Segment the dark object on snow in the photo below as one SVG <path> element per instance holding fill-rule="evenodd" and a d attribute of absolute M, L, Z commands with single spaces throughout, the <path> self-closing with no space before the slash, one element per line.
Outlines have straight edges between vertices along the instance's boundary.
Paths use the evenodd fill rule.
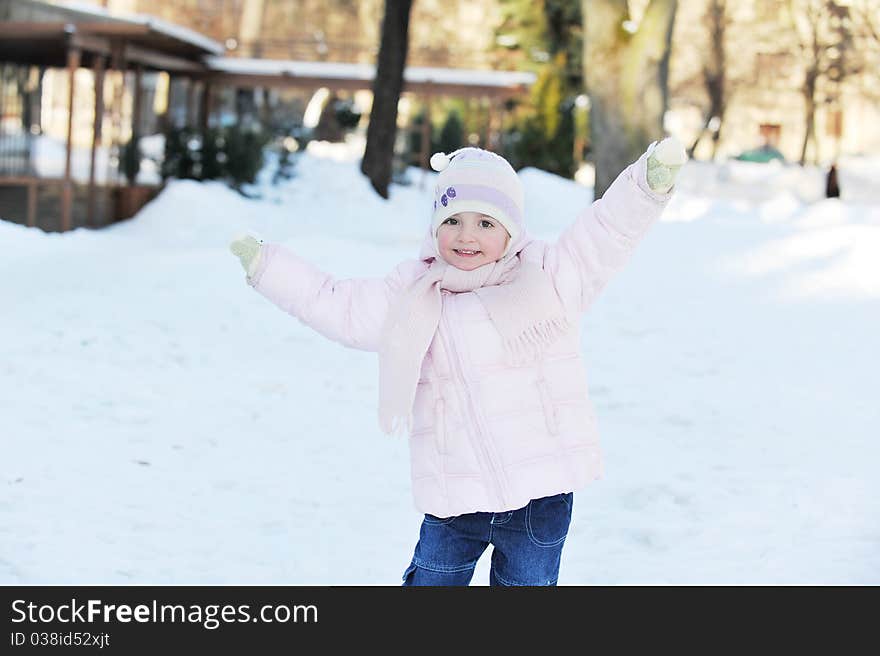
<path fill-rule="evenodd" d="M 827 198 L 840 198 L 840 191 L 838 183 L 836 164 L 832 164 L 827 175 L 826 184 L 826 189 L 825 193 Z"/>
<path fill-rule="evenodd" d="M 784 155 L 777 149 L 771 145 L 767 144 L 760 147 L 746 151 L 735 157 L 736 160 L 761 163 L 766 163 L 771 161 L 777 159 L 784 163 L 785 161 Z"/>
<path fill-rule="evenodd" d="M 140 136 L 134 133 L 129 142 L 122 147 L 122 154 L 120 158 L 119 165 L 120 170 L 125 177 L 129 185 L 135 185 L 141 164 L 142 153 L 139 144 Z"/>

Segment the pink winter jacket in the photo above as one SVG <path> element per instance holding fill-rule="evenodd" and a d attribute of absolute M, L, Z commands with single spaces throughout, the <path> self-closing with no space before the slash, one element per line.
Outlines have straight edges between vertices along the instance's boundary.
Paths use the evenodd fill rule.
<path fill-rule="evenodd" d="M 602 198 L 583 210 L 555 243 L 533 241 L 521 251 L 521 258 L 540 263 L 550 275 L 573 329 L 549 348 L 541 361 L 523 367 L 507 364 L 500 336 L 474 292 L 452 293 L 443 289 L 440 324 L 423 362 L 414 402 L 413 427 L 409 437 L 412 487 L 416 510 L 441 517 L 479 511 L 498 512 L 522 508 L 532 499 L 580 489 L 603 472 L 595 413 L 589 398 L 581 352 L 580 319 L 613 274 L 622 267 L 647 229 L 659 218 L 671 195 L 652 192 L 646 182 L 644 156 L 621 173 Z M 247 282 L 272 302 L 328 338 L 352 348 L 378 352 L 383 322 L 389 306 L 429 265 L 417 259 L 402 262 L 387 277 L 337 280 L 278 244 L 264 244 L 256 270 Z"/>

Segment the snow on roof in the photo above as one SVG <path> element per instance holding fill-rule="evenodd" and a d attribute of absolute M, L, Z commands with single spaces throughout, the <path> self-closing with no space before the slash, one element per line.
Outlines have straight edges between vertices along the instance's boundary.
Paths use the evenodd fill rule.
<path fill-rule="evenodd" d="M 212 53 L 219 55 L 225 53 L 225 47 L 220 43 L 188 28 L 161 19 L 150 15 L 124 12 L 111 12 L 101 7 L 73 0 L 65 0 L 52 3 L 39 0 L 35 4 L 42 4 L 64 9 L 114 22 L 128 23 L 145 26 L 153 31 L 184 42 L 189 43 Z"/>
<path fill-rule="evenodd" d="M 351 79 L 371 79 L 375 67 L 366 64 L 315 62 L 227 57 L 209 57 L 204 58 L 205 64 L 212 70 L 236 74 L 259 75 L 282 75 L 287 74 L 307 77 L 314 76 Z"/>
<path fill-rule="evenodd" d="M 449 84 L 467 84 L 485 86 L 501 86 L 532 85 L 538 77 L 533 73 L 517 71 L 493 71 L 465 69 L 419 67 L 407 67 L 404 76 L 406 80 L 416 82 L 435 82 Z"/>
<path fill-rule="evenodd" d="M 235 74 L 256 75 L 290 75 L 300 77 L 324 77 L 329 78 L 371 80 L 375 77 L 375 65 L 369 64 L 238 58 L 205 56 L 205 63 L 213 70 Z M 410 82 L 486 86 L 506 87 L 518 85 L 531 85 L 536 81 L 536 75 L 528 72 L 419 67 L 406 67 L 404 71 L 404 80 Z"/>

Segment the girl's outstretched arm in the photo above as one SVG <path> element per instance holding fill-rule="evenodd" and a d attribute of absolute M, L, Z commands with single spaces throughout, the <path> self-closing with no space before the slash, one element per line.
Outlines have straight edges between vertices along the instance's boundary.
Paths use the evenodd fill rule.
<path fill-rule="evenodd" d="M 621 172 L 602 197 L 583 210 L 576 219 L 544 253 L 544 267 L 553 276 L 560 298 L 571 311 L 580 313 L 588 309 L 615 272 L 623 268 L 638 243 L 653 223 L 659 218 L 671 197 L 675 176 L 686 159 L 683 146 L 676 139 L 670 138 L 653 144 L 638 160 Z"/>
<path fill-rule="evenodd" d="M 417 260 L 402 262 L 385 278 L 356 278 L 339 280 L 325 273 L 306 260 L 279 244 L 262 242 L 254 237 L 240 236 L 230 244 L 231 251 L 239 256 L 246 271 L 248 284 L 280 308 L 326 337 L 347 347 L 378 352 L 382 326 L 392 301 L 426 265 Z"/>

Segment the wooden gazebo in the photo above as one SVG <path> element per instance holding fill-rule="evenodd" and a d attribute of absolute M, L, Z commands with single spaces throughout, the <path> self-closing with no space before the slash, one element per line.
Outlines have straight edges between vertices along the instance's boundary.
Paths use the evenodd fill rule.
<path fill-rule="evenodd" d="M 68 78 L 66 154 L 63 177 L 39 175 L 32 159 L 31 138 L 24 125 L 25 134 L 11 136 L 0 130 L 0 215 L 34 226 L 49 230 L 65 231 L 79 225 L 96 226 L 112 222 L 132 208 L 133 180 L 126 184 L 96 183 L 96 153 L 104 140 L 103 128 L 105 109 L 109 110 L 115 147 L 120 148 L 123 86 L 118 80 L 127 73 L 134 76 L 130 131 L 137 132 L 142 116 L 142 77 L 145 71 L 163 71 L 192 78 L 203 76 L 207 69 L 202 61 L 203 56 L 222 54 L 225 50 L 222 45 L 186 28 L 147 16 L 135 15 L 121 18 L 97 7 L 92 9 L 80 4 L 76 8 L 32 0 L 0 0 L 0 64 L 24 79 L 36 68 L 38 81 L 47 69 L 66 69 Z M 93 71 L 95 99 L 88 184 L 75 186 L 71 168 L 73 148 L 73 124 L 76 90 L 75 73 L 81 66 Z M 104 83 L 113 74 L 117 77 L 112 106 L 104 107 Z M 7 92 L 2 95 L 2 111 L 8 116 L 15 105 L 22 106 L 25 101 Z M 25 190 L 26 202 L 17 204 L 10 191 Z M 23 216 L 14 214 L 24 204 Z"/>
<path fill-rule="evenodd" d="M 60 5 L 34 0 L 0 0 L 0 69 L 13 66 L 23 76 L 40 81 L 46 69 L 64 69 L 69 81 L 66 102 L 67 131 L 63 175 L 42 175 L 33 164 L 29 125 L 13 137 L 4 133 L 4 120 L 16 114 L 5 109 L 8 104 L 17 105 L 21 125 L 30 100 L 18 96 L 13 104 L 4 102 L 5 94 L 0 94 L 0 217 L 50 231 L 64 231 L 81 226 L 98 227 L 132 215 L 158 190 L 121 180 L 114 168 L 114 180 L 99 180 L 96 174 L 96 152 L 109 143 L 120 157 L 123 133 L 142 134 L 139 127 L 146 109 L 142 101 L 142 77 L 145 72 L 164 71 L 172 79 L 187 79 L 185 105 L 187 109 L 186 124 L 208 127 L 218 88 L 256 89 L 300 88 L 313 91 L 322 87 L 334 90 L 371 90 L 375 72 L 374 65 L 234 58 L 226 57 L 223 45 L 187 28 L 146 15 L 115 15 L 97 7 Z M 445 95 L 489 99 L 489 115 L 485 131 L 502 116 L 505 100 L 525 93 L 536 78 L 532 73 L 416 67 L 408 67 L 404 74 L 404 92 L 421 95 L 429 106 L 432 98 Z M 92 70 L 95 90 L 88 182 L 75 181 L 72 169 L 74 107 L 76 103 L 75 72 L 83 67 Z M 122 126 L 124 75 L 134 80 L 129 126 Z M 430 124 L 424 122 L 422 161 L 427 165 Z M 103 87 L 110 76 L 114 85 L 111 105 L 105 108 Z M 104 134 L 105 112 L 110 113 L 110 135 Z M 0 92 L 4 87 L 4 78 L 0 78 Z"/>

